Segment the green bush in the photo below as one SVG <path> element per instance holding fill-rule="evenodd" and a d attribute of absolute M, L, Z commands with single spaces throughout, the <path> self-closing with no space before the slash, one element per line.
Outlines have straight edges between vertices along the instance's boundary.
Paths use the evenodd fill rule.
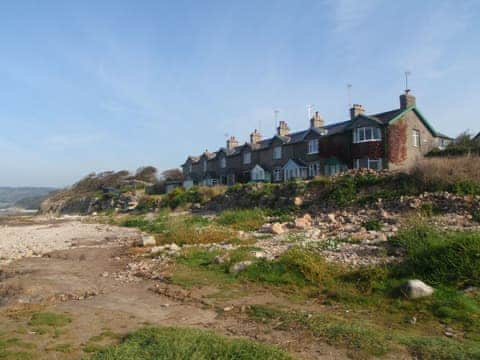
<path fill-rule="evenodd" d="M 379 219 L 372 219 L 365 221 L 362 225 L 366 230 L 371 231 L 377 231 L 381 230 L 382 226 L 382 224 Z"/>
<path fill-rule="evenodd" d="M 263 210 L 258 208 L 251 209 L 226 210 L 221 213 L 220 214 L 217 219 L 217 223 L 224 226 L 228 226 L 236 230 L 240 230 L 247 231 L 257 230 L 264 224 L 265 220 L 265 214 Z"/>
<path fill-rule="evenodd" d="M 248 340 L 227 338 L 213 333 L 196 329 L 168 328 L 156 328 L 152 327 L 139 330 L 125 337 L 121 344 L 112 346 L 100 351 L 94 355 L 92 359 L 143 360 L 155 359 L 170 360 L 208 359 L 229 360 L 233 359 L 240 360 L 292 359 L 288 354 L 274 347 L 253 342 Z"/>
<path fill-rule="evenodd" d="M 405 260 L 397 270 L 405 276 L 418 277 L 430 283 L 457 286 L 480 285 L 480 233 L 470 232 L 440 232 L 424 224 L 413 224 L 400 231 L 396 238 L 391 241 L 397 245 L 402 247 L 406 253 Z"/>
<path fill-rule="evenodd" d="M 350 176 L 342 176 L 335 181 L 330 184 L 329 189 L 326 196 L 326 199 L 330 204 L 342 207 L 347 205 L 353 202 L 356 198 L 357 192 L 357 188 L 356 183 L 354 178 Z"/>

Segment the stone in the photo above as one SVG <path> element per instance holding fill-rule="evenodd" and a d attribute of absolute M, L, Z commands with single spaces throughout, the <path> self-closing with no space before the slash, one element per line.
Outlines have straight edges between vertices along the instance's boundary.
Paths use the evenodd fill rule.
<path fill-rule="evenodd" d="M 297 206 L 302 206 L 304 202 L 304 199 L 302 197 L 298 197 L 298 196 L 294 198 L 294 205 Z"/>
<path fill-rule="evenodd" d="M 420 280 L 409 280 L 401 288 L 402 292 L 407 298 L 411 299 L 415 299 L 427 297 L 431 296 L 435 289 L 431 287 Z"/>
<path fill-rule="evenodd" d="M 334 213 L 329 213 L 327 216 L 328 220 L 332 223 L 337 223 L 336 217 Z"/>
<path fill-rule="evenodd" d="M 156 241 L 154 236 L 150 235 L 143 235 L 141 241 L 141 245 L 145 247 L 154 246 L 156 245 Z"/>
<path fill-rule="evenodd" d="M 233 274 L 237 274 L 244 270 L 254 262 L 251 261 L 243 261 L 233 264 L 229 270 L 230 273 Z"/>
<path fill-rule="evenodd" d="M 178 244 L 173 243 L 169 245 L 168 246 L 171 251 L 175 251 L 176 252 L 181 250 L 180 246 L 176 245 Z"/>
<path fill-rule="evenodd" d="M 309 214 L 305 214 L 303 217 L 295 219 L 295 227 L 299 229 L 307 229 L 311 227 L 312 225 L 312 219 L 310 215 Z"/>
<path fill-rule="evenodd" d="M 279 235 L 284 233 L 285 231 L 285 230 L 282 224 L 277 222 L 278 223 L 273 223 L 271 226 L 271 233 L 274 234 Z"/>

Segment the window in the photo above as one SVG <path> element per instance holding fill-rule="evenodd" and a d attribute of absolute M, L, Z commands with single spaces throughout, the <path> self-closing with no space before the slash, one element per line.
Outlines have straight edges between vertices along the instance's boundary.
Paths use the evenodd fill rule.
<path fill-rule="evenodd" d="M 381 129 L 376 127 L 362 127 L 354 130 L 354 140 L 353 138 L 354 143 L 357 143 L 373 141 L 380 141 L 382 137 L 381 134 Z"/>
<path fill-rule="evenodd" d="M 382 170 L 383 166 L 382 165 L 382 159 L 376 159 L 364 158 L 362 159 L 356 159 L 355 162 L 355 168 L 357 169 L 362 168 L 366 168 L 376 170 Z"/>
<path fill-rule="evenodd" d="M 265 174 L 264 170 L 260 167 L 256 166 L 252 171 L 251 178 L 253 181 L 261 181 L 265 180 Z"/>
<path fill-rule="evenodd" d="M 204 160 L 203 163 L 203 172 L 207 172 L 207 160 Z"/>
<path fill-rule="evenodd" d="M 308 176 L 310 177 L 314 177 L 320 174 L 320 163 L 316 162 L 308 165 Z"/>
<path fill-rule="evenodd" d="M 276 181 L 281 181 L 282 179 L 282 169 L 280 168 L 275 168 L 273 174 L 273 180 Z"/>
<path fill-rule="evenodd" d="M 226 159 L 225 157 L 221 157 L 220 160 L 220 166 L 221 168 L 225 168 L 226 166 Z"/>
<path fill-rule="evenodd" d="M 249 152 L 245 152 L 243 156 L 243 164 L 250 164 L 251 162 L 251 153 Z"/>
<path fill-rule="evenodd" d="M 308 154 L 314 154 L 318 153 L 318 139 L 313 139 L 308 142 Z"/>
<path fill-rule="evenodd" d="M 273 148 L 273 159 L 281 159 L 282 157 L 282 147 L 280 146 L 278 146 Z"/>
<path fill-rule="evenodd" d="M 192 173 L 192 164 L 189 164 L 188 168 L 188 172 L 191 173 Z"/>
<path fill-rule="evenodd" d="M 420 147 L 420 131 L 415 129 L 414 129 L 412 133 L 412 142 L 414 147 Z"/>

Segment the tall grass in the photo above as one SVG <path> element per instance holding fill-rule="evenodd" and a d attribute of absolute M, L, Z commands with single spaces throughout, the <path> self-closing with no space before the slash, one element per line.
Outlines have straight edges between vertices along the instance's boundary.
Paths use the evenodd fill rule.
<path fill-rule="evenodd" d="M 480 156 L 473 155 L 471 156 L 448 157 L 430 158 L 426 158 L 418 163 L 411 173 L 420 183 L 426 191 L 449 191 L 460 194 L 480 194 Z"/>

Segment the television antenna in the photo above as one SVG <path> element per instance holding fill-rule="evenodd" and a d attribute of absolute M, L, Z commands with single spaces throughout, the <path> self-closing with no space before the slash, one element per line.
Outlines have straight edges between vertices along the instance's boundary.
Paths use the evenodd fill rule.
<path fill-rule="evenodd" d="M 278 120 L 279 110 L 277 109 L 274 110 L 274 115 L 275 127 L 276 127 L 278 123 Z"/>
<path fill-rule="evenodd" d="M 408 92 L 410 91 L 408 84 L 408 78 L 411 74 L 411 71 L 407 70 L 407 72 L 406 70 L 404 74 L 405 76 L 405 91 Z"/>
<path fill-rule="evenodd" d="M 347 84 L 347 88 L 348 104 L 349 108 L 353 107 L 352 106 L 351 94 L 352 84 Z"/>
<path fill-rule="evenodd" d="M 308 105 L 307 106 L 308 119 L 311 119 L 312 117 L 312 113 L 313 113 L 312 111 L 314 107 L 314 105 L 310 105 L 312 104 Z"/>

